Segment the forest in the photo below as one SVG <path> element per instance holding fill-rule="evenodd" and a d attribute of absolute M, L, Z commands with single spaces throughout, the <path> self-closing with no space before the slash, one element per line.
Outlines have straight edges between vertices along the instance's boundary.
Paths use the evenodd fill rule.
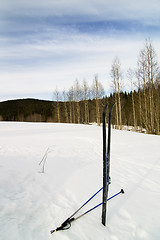
<path fill-rule="evenodd" d="M 112 124 L 114 128 L 123 129 L 123 126 L 132 126 L 135 131 L 144 132 L 144 128 L 147 133 L 156 134 L 160 134 L 160 72 L 156 52 L 150 41 L 146 40 L 144 47 L 139 54 L 137 62 L 137 69 L 129 69 L 125 75 L 130 86 L 130 92 L 123 91 L 122 79 L 123 77 L 120 60 L 117 56 L 113 61 L 111 68 L 111 78 L 112 92 L 109 96 L 105 96 L 104 88 L 96 75 L 90 87 L 88 83 L 85 79 L 81 84 L 77 79 L 71 88 L 62 92 L 59 92 L 57 87 L 54 92 L 54 101 L 48 101 L 32 99 L 22 99 L 0 102 L 0 120 L 5 121 L 53 122 L 74 123 L 82 124 L 83 123 L 87 124 L 94 123 L 100 125 L 102 121 L 102 116 L 103 108 L 106 103 L 112 104 L 115 103 L 113 110 Z"/>

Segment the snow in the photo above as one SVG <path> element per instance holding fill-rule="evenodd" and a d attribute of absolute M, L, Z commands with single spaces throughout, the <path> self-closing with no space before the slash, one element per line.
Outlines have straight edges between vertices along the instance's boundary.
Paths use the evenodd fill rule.
<path fill-rule="evenodd" d="M 0 122 L 0 238 L 2 240 L 49 240 L 53 239 L 68 240 L 90 240 L 94 239 L 111 240 L 139 240 L 143 239 L 156 240 L 160 240 L 160 209 L 159 205 L 160 199 L 160 136 L 149 135 L 132 132 L 116 130 L 112 130 L 111 147 L 111 178 L 112 182 L 109 191 L 109 197 L 118 192 L 123 188 L 126 194 L 121 194 L 108 202 L 107 226 L 105 228 L 101 223 L 101 206 L 74 222 L 69 230 L 56 232 L 51 235 L 50 230 L 56 228 L 89 198 L 102 187 L 102 127 L 88 125 L 41 123 L 30 123 Z M 96 197 L 81 210 L 80 214 L 102 201 L 102 193 L 99 193 Z M 44 167 L 44 173 L 43 170 L 44 159 L 46 161 Z"/>

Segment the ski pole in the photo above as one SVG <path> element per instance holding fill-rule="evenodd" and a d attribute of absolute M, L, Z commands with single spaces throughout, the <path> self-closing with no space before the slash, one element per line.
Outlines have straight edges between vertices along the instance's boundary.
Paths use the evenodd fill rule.
<path fill-rule="evenodd" d="M 58 227 L 54 230 L 51 230 L 50 232 L 51 234 L 60 230 L 66 230 L 70 228 L 71 226 L 71 222 L 72 222 L 78 219 L 83 216 L 92 211 L 104 203 L 102 202 L 100 203 L 94 207 L 90 209 L 84 213 L 79 216 L 75 218 L 72 217 L 85 205 L 97 194 L 102 190 L 102 188 L 94 194 L 88 201 L 84 204 L 73 214 L 62 223 L 60 227 Z M 124 193 L 124 191 L 122 188 L 121 191 L 115 194 L 106 200 L 108 201 L 115 197 L 121 193 Z"/>
<path fill-rule="evenodd" d="M 73 220 L 76 220 L 90 212 L 97 208 L 103 204 L 103 202 L 102 202 L 98 204 L 92 208 L 88 210 L 87 211 L 76 218 Z M 124 190 L 122 188 L 120 192 L 119 192 L 107 199 L 107 202 L 118 195 L 122 193 L 123 194 L 124 194 Z"/>
<path fill-rule="evenodd" d="M 101 188 L 93 195 L 80 207 L 68 218 L 70 219 L 78 212 L 89 202 L 103 189 L 103 187 Z"/>
<path fill-rule="evenodd" d="M 68 218 L 61 224 L 61 226 L 54 230 L 49 231 L 51 232 L 51 234 L 54 232 L 61 230 L 65 230 L 69 228 L 70 228 L 71 224 L 70 223 L 76 219 L 72 217 L 78 212 L 89 202 L 103 189 L 103 187 L 101 188 L 94 194 L 81 206 Z"/>

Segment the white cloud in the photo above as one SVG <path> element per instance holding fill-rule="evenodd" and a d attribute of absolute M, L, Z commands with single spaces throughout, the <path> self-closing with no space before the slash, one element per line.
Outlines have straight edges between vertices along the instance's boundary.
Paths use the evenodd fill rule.
<path fill-rule="evenodd" d="M 44 68 L 48 66 L 56 65 L 56 66 L 68 63 L 73 64 L 77 61 L 78 62 L 91 62 L 95 59 L 101 59 L 104 55 L 108 59 L 110 55 L 113 57 L 113 55 L 118 55 L 126 52 L 126 43 L 128 42 L 131 46 L 133 42 L 123 36 L 121 39 L 119 36 L 118 41 L 112 37 L 100 36 L 94 36 L 87 34 L 70 34 L 70 38 L 62 38 L 62 40 L 55 39 L 53 40 L 40 41 L 33 43 L 27 43 L 15 44 L 9 45 L 7 44 L 1 48 L 1 54 L 0 59 L 2 64 L 0 68 L 2 69 L 3 62 L 5 62 L 12 71 L 17 67 L 24 65 L 24 69 L 36 68 L 40 67 Z M 9 64 L 7 62 L 9 58 Z M 134 45 L 137 43 L 135 41 Z"/>
<path fill-rule="evenodd" d="M 48 56 L 45 58 L 48 63 L 42 62 L 34 65 L 34 67 L 20 66 L 7 73 L 3 72 L 0 75 L 1 83 L 0 96 L 7 94 L 13 95 L 13 90 L 18 96 L 23 93 L 25 96 L 37 93 L 39 95 L 44 92 L 52 93 L 57 85 L 60 90 L 69 88 L 77 78 L 81 81 L 85 78 L 91 85 L 95 74 L 98 74 L 99 78 L 107 92 L 110 91 L 110 71 L 112 62 L 114 57 L 118 56 L 122 64 L 122 68 L 125 72 L 127 68 L 136 66 L 137 56 L 139 51 L 144 43 L 140 40 L 134 41 L 136 40 L 131 41 L 126 39 L 110 39 L 100 38 L 95 40 L 84 38 L 85 39 L 76 40 L 72 46 L 72 42 L 57 44 L 56 46 L 52 46 L 52 44 L 35 45 L 35 48 L 40 50 L 40 55 L 44 54 L 50 55 L 52 51 L 55 55 L 55 51 L 62 54 L 62 58 L 59 62 L 53 59 L 53 61 L 48 61 Z M 34 51 L 33 45 L 31 50 Z M 25 44 L 22 49 L 25 49 Z"/>
<path fill-rule="evenodd" d="M 0 100 L 5 96 L 18 96 L 22 95 L 27 96 L 44 93 L 53 91 L 56 85 L 62 90 L 71 86 L 76 78 L 83 80 L 84 78 L 91 83 L 95 74 L 99 74 L 99 78 L 103 83 L 105 88 L 108 92 L 110 88 L 109 80 L 111 64 L 115 56 L 119 57 L 122 64 L 122 69 L 126 70 L 129 67 L 135 67 L 139 51 L 143 46 L 145 38 L 151 37 L 155 45 L 156 51 L 160 49 L 159 36 L 159 32 L 147 31 L 144 27 L 142 32 L 141 26 L 146 24 L 158 26 L 160 15 L 159 16 L 160 9 L 159 0 L 148 1 L 144 0 L 139 1 L 117 0 L 80 0 L 48 0 L 44 1 L 34 0 L 6 0 L 2 2 L 0 9 L 0 30 L 1 34 L 0 43 L 0 82 L 1 86 L 0 91 Z M 104 24 L 99 24 L 100 21 L 111 21 L 109 26 Z M 136 23 L 132 31 L 132 21 Z M 82 26 L 77 24 L 82 23 Z M 160 51 L 157 55 L 160 56 Z"/>

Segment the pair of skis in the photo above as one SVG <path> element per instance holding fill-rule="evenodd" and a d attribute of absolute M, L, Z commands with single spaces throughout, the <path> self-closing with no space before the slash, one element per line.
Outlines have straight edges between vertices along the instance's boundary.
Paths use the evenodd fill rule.
<path fill-rule="evenodd" d="M 106 221 L 106 213 L 107 203 L 108 201 L 122 193 L 123 195 L 124 191 L 122 188 L 120 191 L 109 198 L 108 197 L 108 193 L 110 181 L 110 175 L 109 177 L 110 171 L 110 151 L 111 131 L 111 117 L 112 111 L 114 104 L 110 107 L 109 111 L 108 120 L 108 135 L 107 154 L 106 151 L 106 109 L 107 111 L 108 104 L 105 105 L 103 112 L 103 187 L 101 188 L 94 194 L 80 207 L 68 218 L 62 223 L 60 227 L 57 227 L 56 229 L 49 231 L 52 233 L 51 234 L 60 230 L 66 230 L 70 228 L 72 222 L 78 219 L 92 211 L 98 207 L 102 205 L 102 223 L 105 227 Z M 76 214 L 102 190 L 103 190 L 103 201 L 92 208 L 83 213 L 77 217 L 74 217 Z"/>
<path fill-rule="evenodd" d="M 107 150 L 107 154 L 106 151 L 106 113 L 108 105 L 109 104 L 106 104 L 103 111 L 103 197 L 102 214 L 102 223 L 105 227 L 106 223 L 106 214 L 107 202 L 109 187 L 110 182 L 111 184 L 110 177 L 110 152 L 111 134 L 111 118 L 112 110 L 114 105 L 113 103 L 109 110 L 108 121 L 108 133 Z"/>

